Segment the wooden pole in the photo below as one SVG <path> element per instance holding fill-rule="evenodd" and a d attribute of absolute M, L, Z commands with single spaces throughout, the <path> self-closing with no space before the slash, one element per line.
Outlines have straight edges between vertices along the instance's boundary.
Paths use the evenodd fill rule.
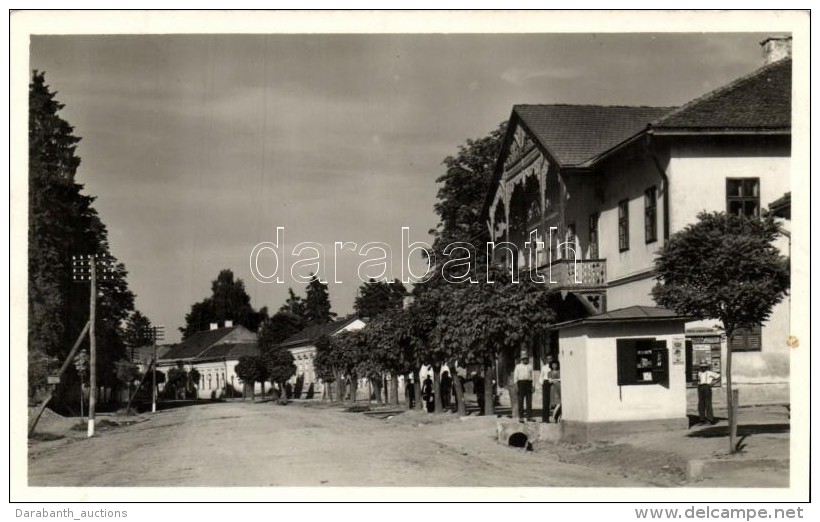
<path fill-rule="evenodd" d="M 95 332 L 97 291 L 96 272 L 96 255 L 90 255 L 90 279 L 91 281 L 90 302 L 89 336 L 90 340 L 90 360 L 89 364 L 90 370 L 90 392 L 87 437 L 94 437 L 97 390 L 96 367 L 96 345 Z"/>
<path fill-rule="evenodd" d="M 154 327 L 153 343 L 154 355 L 153 359 L 154 361 L 154 365 L 152 369 L 152 413 L 156 413 L 157 385 L 156 380 L 156 376 L 157 346 L 157 342 L 156 327 Z"/>
<path fill-rule="evenodd" d="M 83 339 L 88 332 L 90 323 L 87 322 L 76 341 L 63 364 L 58 372 L 57 376 L 61 377 L 64 373 L 73 359 Z M 28 433 L 29 437 L 33 432 L 45 408 L 53 397 L 54 393 L 52 389 L 42 403 L 38 407 L 29 425 Z"/>

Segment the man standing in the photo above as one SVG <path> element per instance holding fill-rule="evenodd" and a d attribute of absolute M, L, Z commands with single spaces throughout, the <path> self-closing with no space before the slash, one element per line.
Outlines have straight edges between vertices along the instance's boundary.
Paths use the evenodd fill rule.
<path fill-rule="evenodd" d="M 712 385 L 720 378 L 719 374 L 710 370 L 708 364 L 701 364 L 699 369 L 698 378 L 698 402 L 699 424 L 703 424 L 707 422 L 714 425 L 717 421 L 714 418 L 712 404 Z"/>
<path fill-rule="evenodd" d="M 524 423 L 524 419 L 531 420 L 533 383 L 532 374 L 532 369 L 529 365 L 528 355 L 522 354 L 521 360 L 516 366 L 514 370 L 514 379 L 516 383 L 518 394 L 518 407 L 519 421 Z M 526 401 L 526 413 L 523 407 Z"/>
<path fill-rule="evenodd" d="M 549 365 L 552 359 L 548 359 L 547 365 L 543 365 L 539 376 L 539 380 L 541 384 L 542 396 L 542 422 L 549 423 L 551 408 L 550 396 L 552 384 L 549 379 Z"/>

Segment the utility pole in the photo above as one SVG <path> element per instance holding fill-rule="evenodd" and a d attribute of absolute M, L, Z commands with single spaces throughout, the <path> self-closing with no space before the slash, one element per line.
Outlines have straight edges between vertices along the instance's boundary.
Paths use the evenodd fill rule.
<path fill-rule="evenodd" d="M 110 257 L 92 254 L 88 255 L 76 255 L 72 257 L 72 281 L 77 282 L 90 282 L 90 306 L 89 327 L 88 331 L 90 348 L 89 359 L 89 384 L 90 388 L 87 437 L 94 437 L 95 425 L 95 415 L 97 392 L 96 357 L 96 307 L 98 295 L 97 284 L 97 265 L 98 261 L 102 263 L 102 279 L 106 281 L 113 279 L 113 261 Z"/>
<path fill-rule="evenodd" d="M 87 437 L 94 437 L 95 421 L 95 415 L 97 388 L 96 369 L 96 339 L 95 332 L 97 291 L 96 270 L 96 255 L 90 255 L 90 317 L 89 321 L 90 325 L 89 333 L 90 349 L 89 365 L 90 369 L 90 390 Z"/>
<path fill-rule="evenodd" d="M 157 341 L 163 339 L 164 339 L 164 325 L 152 326 L 153 353 L 152 376 L 152 413 L 156 413 L 157 393 L 157 388 L 156 377 L 158 356 L 157 355 Z"/>

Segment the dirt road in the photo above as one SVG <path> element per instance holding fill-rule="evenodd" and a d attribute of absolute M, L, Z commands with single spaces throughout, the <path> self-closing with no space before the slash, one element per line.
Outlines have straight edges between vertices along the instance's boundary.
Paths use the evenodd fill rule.
<path fill-rule="evenodd" d="M 560 462 L 557 456 L 543 451 L 527 452 L 498 444 L 494 438 L 495 418 L 481 417 L 464 419 L 448 414 L 436 416 L 413 411 L 384 420 L 323 405 L 235 402 L 200 405 L 159 412 L 144 422 L 99 433 L 97 437 L 60 444 L 30 448 L 29 486 L 495 486 L 499 487 L 516 486 L 644 486 L 648 484 L 595 468 Z"/>

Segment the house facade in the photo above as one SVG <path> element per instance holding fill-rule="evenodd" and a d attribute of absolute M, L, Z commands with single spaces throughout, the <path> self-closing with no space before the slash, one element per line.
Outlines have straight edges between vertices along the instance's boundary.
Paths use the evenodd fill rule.
<path fill-rule="evenodd" d="M 235 372 L 235 368 L 242 356 L 259 356 L 260 352 L 257 342 L 257 334 L 240 325 L 234 326 L 230 321 L 226 321 L 223 328 L 214 323 L 209 330 L 197 332 L 180 343 L 173 346 L 158 358 L 157 369 L 167 375 L 168 371 L 180 365 L 187 371 L 195 368 L 200 373 L 200 380 L 197 386 L 197 397 L 201 399 L 223 398 L 242 393 L 244 385 Z M 259 383 L 255 383 L 255 393 L 264 393 L 265 391 Z"/>
<path fill-rule="evenodd" d="M 293 384 L 300 375 L 304 378 L 304 390 L 308 389 L 312 383 L 314 387 L 314 393 L 320 397 L 324 390 L 322 379 L 316 377 L 314 362 L 317 352 L 316 341 L 323 336 L 332 336 L 343 332 L 360 330 L 365 326 L 365 322 L 356 317 L 350 317 L 345 319 L 334 321 L 321 325 L 311 326 L 288 338 L 281 343 L 282 347 L 288 349 L 294 357 L 294 362 L 297 368 L 296 374 L 290 379 Z"/>
<path fill-rule="evenodd" d="M 657 307 L 652 298 L 655 256 L 669 236 L 695 221 L 700 211 L 720 211 L 757 216 L 791 189 L 791 58 L 781 49 L 790 45 L 790 38 L 764 41 L 773 59 L 758 70 L 680 107 L 623 107 L 580 105 L 518 105 L 513 108 L 484 212 L 492 241 L 514 244 L 515 255 L 497 248 L 500 258 L 521 268 L 537 267 L 554 289 L 560 290 L 569 311 L 535 359 L 557 359 L 562 367 L 565 421 L 583 423 L 685 419 L 687 393 L 692 400 L 694 369 L 703 360 L 722 373 L 727 349 L 733 349 L 733 378 L 740 391 L 741 403 L 789 402 L 789 300 L 779 303 L 767 324 L 727 340 L 714 321 L 689 322 Z M 603 394 L 620 402 L 605 408 Z M 500 365 L 506 371 L 514 364 L 510 355 Z M 788 237 L 777 246 L 788 254 Z"/>

